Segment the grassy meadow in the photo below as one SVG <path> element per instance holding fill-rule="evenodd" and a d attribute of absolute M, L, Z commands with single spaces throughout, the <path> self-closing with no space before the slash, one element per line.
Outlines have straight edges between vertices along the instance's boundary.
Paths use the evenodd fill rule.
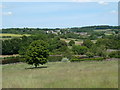
<path fill-rule="evenodd" d="M 27 36 L 31 36 L 28 34 L 12 34 L 4 33 L 0 33 L 0 38 L 1 40 L 5 40 L 13 38 L 14 37 L 22 37 L 23 35 Z M 7 37 L 5 36 L 10 36 L 11 38 L 3 38 L 4 36 Z"/>
<path fill-rule="evenodd" d="M 101 30 L 93 30 L 96 32 L 108 31 L 111 31 L 111 29 L 101 29 L 103 30 L 99 29 Z"/>
<path fill-rule="evenodd" d="M 8 64 L 2 66 L 2 81 L 2 87 L 5 88 L 117 88 L 118 86 L 118 61 L 116 60 L 111 60 L 113 61 L 89 62 L 78 62 L 73 63 L 69 62 L 50 62 L 45 65 L 42 66 L 42 65 L 38 68 L 33 68 L 33 66 L 29 65 L 25 64 L 27 63 Z"/>
<path fill-rule="evenodd" d="M 11 34 L 1 33 L 0 36 L 7 36 L 16 37 L 20 37 L 24 35 L 29 36 L 31 35 L 27 34 Z"/>

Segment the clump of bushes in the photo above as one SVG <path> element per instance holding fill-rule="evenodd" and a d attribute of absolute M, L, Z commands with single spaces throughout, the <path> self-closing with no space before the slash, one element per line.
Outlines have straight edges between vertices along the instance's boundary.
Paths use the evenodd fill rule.
<path fill-rule="evenodd" d="M 111 58 L 120 58 L 120 51 L 114 51 L 110 53 L 109 56 Z"/>
<path fill-rule="evenodd" d="M 90 58 L 93 57 L 94 57 L 94 53 L 90 52 L 88 52 L 87 51 L 86 56 Z"/>
<path fill-rule="evenodd" d="M 69 46 L 75 45 L 75 41 L 73 40 L 72 39 L 69 43 L 68 42 Z"/>
<path fill-rule="evenodd" d="M 72 46 L 72 52 L 73 50 L 74 54 L 82 55 L 86 53 L 88 50 L 89 49 L 85 46 L 75 45 Z"/>
<path fill-rule="evenodd" d="M 2 64 L 6 64 L 13 63 L 20 62 L 20 57 L 18 56 L 14 57 L 6 57 L 2 60 Z"/>
<path fill-rule="evenodd" d="M 49 56 L 48 58 L 48 62 L 54 62 L 61 61 L 62 60 L 62 56 Z"/>
<path fill-rule="evenodd" d="M 2 36 L 2 38 L 11 38 L 11 36 Z"/>
<path fill-rule="evenodd" d="M 69 59 L 67 58 L 62 58 L 61 62 L 69 62 Z"/>
<path fill-rule="evenodd" d="M 106 58 L 100 57 L 96 58 L 85 58 L 81 59 L 75 58 L 70 60 L 71 62 L 75 62 L 86 61 L 102 61 Z"/>

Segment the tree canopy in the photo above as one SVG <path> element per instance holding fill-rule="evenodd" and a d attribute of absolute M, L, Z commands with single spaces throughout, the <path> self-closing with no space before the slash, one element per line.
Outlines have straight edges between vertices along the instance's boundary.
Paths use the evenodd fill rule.
<path fill-rule="evenodd" d="M 72 40 L 68 43 L 70 46 L 75 45 L 75 42 L 76 41 Z"/>
<path fill-rule="evenodd" d="M 39 64 L 43 64 L 42 65 L 46 63 L 47 63 L 47 58 L 49 55 L 48 47 L 47 43 L 41 40 L 37 40 L 37 41 L 32 42 L 28 48 L 25 56 L 26 60 L 27 63 L 30 64 L 35 65 L 36 68 Z"/>

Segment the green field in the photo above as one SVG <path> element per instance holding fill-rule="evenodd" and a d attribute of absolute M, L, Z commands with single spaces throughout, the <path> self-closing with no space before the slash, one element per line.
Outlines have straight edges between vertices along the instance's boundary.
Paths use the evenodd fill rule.
<path fill-rule="evenodd" d="M 1 36 L 7 36 L 16 37 L 20 37 L 24 35 L 29 36 L 31 35 L 27 34 L 9 34 L 3 33 L 1 34 L 0 35 Z"/>
<path fill-rule="evenodd" d="M 2 68 L 3 71 L 2 76 L 3 74 L 2 82 L 3 88 L 117 88 L 118 86 L 118 62 L 117 60 L 113 60 L 111 61 L 92 62 L 82 62 L 76 63 L 66 62 L 50 62 L 40 68 L 33 69 L 32 66 L 28 65 L 24 63 L 12 64 L 3 65 Z"/>
<path fill-rule="evenodd" d="M 102 29 L 98 30 L 93 30 L 96 32 L 108 31 L 111 31 L 111 29 Z"/>
<path fill-rule="evenodd" d="M 0 40 L 6 40 L 16 37 L 22 37 L 23 35 L 27 36 L 30 36 L 30 34 L 12 34 L 4 33 L 0 33 Z M 10 36 L 10 38 L 3 38 L 7 36 Z"/>

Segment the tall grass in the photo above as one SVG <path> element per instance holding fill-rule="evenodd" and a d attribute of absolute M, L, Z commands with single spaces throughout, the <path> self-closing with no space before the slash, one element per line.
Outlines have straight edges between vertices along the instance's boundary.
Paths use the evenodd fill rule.
<path fill-rule="evenodd" d="M 2 76 L 3 74 L 3 80 L 2 82 L 3 88 L 117 88 L 118 86 L 118 61 L 116 61 L 112 60 L 114 61 L 110 61 L 92 62 L 78 62 L 73 63 L 69 62 L 50 62 L 45 65 L 43 67 L 35 69 L 32 69 L 33 66 L 30 66 L 24 63 L 14 64 L 4 65 L 2 66 L 3 70 Z"/>

